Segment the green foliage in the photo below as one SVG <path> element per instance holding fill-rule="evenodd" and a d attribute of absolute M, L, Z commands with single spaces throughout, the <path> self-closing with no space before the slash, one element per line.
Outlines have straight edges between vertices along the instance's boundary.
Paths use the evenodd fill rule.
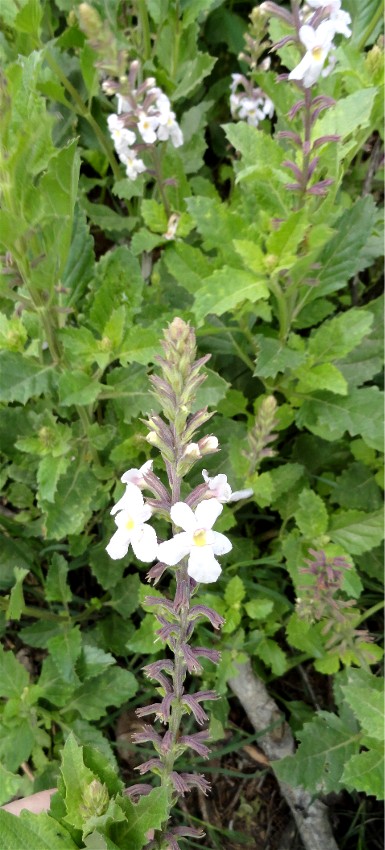
<path fill-rule="evenodd" d="M 196 600 L 217 610 L 227 621 L 215 644 L 223 655 L 215 674 L 205 664 L 201 679 L 224 697 L 213 710 L 211 729 L 226 730 L 226 688 L 237 661 L 250 657 L 258 674 L 285 687 L 285 676 L 305 657 L 318 673 L 334 677 L 336 714 L 329 704 L 309 721 L 309 705 L 292 712 L 300 743 L 297 754 L 276 766 L 278 777 L 318 795 L 346 788 L 381 797 L 381 701 L 376 666 L 382 654 L 361 625 L 381 603 L 381 508 L 383 485 L 382 301 L 380 290 L 383 221 L 377 136 L 382 134 L 383 61 L 379 45 L 381 3 L 345 0 L 352 17 L 352 40 L 339 39 L 337 66 L 315 91 L 335 100 L 312 124 L 312 141 L 338 132 L 339 142 L 323 141 L 315 151 L 319 161 L 311 181 L 332 179 L 325 196 L 290 191 L 287 159 L 302 167 L 302 148 L 293 149 L 284 132 L 304 133 L 300 114 L 287 118 L 299 92 L 291 83 L 276 84 L 276 71 L 290 70 L 298 55 L 293 45 L 284 45 L 271 71 L 251 70 L 250 79 L 273 98 L 277 117 L 256 127 L 231 119 L 228 100 L 231 72 L 249 73 L 238 58 L 250 20 L 242 5 L 219 0 L 137 2 L 122 10 L 117 2 L 92 5 L 102 19 L 103 38 L 97 39 L 79 23 L 79 5 L 65 0 L 4 0 L 2 10 L 1 60 L 0 219 L 0 489 L 0 630 L 8 636 L 0 655 L 0 801 L 57 783 L 60 751 L 64 744 L 58 793 L 49 816 L 0 814 L 2 841 L 8 849 L 85 846 L 93 850 L 141 849 L 149 829 L 162 828 L 169 806 L 159 787 L 136 804 L 123 795 L 114 748 L 115 719 L 125 704 L 131 711 L 144 689 L 139 668 L 160 652 L 153 612 L 145 604 L 144 566 L 131 556 L 111 561 L 104 549 L 114 527 L 109 511 L 123 491 L 119 477 L 152 457 L 158 475 L 165 474 L 145 438 L 142 418 L 158 411 L 147 378 L 155 369 L 162 329 L 177 315 L 197 326 L 199 355 L 212 354 L 206 381 L 198 390 L 194 409 L 218 410 L 207 429 L 220 440 L 221 453 L 202 461 L 212 476 L 225 472 L 233 489 L 252 488 L 247 501 L 229 503 L 217 526 L 230 534 L 234 550 L 225 558 L 222 582 L 199 590 Z M 123 77 L 134 59 L 141 60 L 140 78 L 154 77 L 170 99 L 184 134 L 184 145 L 159 142 L 157 159 L 142 145 L 148 171 L 131 182 L 114 151 L 105 120 L 117 102 L 100 88 L 102 79 Z M 314 592 L 314 576 L 302 572 L 311 549 L 349 564 L 335 598 L 344 614 L 340 623 L 302 609 Z M 264 431 L 263 406 L 273 396 L 274 417 Z M 288 33 L 278 20 L 269 23 L 273 41 Z M 202 480 L 200 467 L 186 482 L 183 497 Z M 208 631 L 200 624 L 193 639 L 205 646 Z M 36 779 L 34 785 L 22 772 L 27 761 Z"/>

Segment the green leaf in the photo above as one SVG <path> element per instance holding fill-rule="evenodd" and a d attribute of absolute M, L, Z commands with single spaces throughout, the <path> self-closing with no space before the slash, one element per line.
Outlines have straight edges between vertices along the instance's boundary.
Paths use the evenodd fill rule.
<path fill-rule="evenodd" d="M 308 349 L 317 362 L 328 362 L 346 356 L 351 350 L 355 348 L 370 331 L 374 319 L 373 314 L 369 311 L 354 308 L 325 322 L 310 335 Z"/>
<path fill-rule="evenodd" d="M 367 687 L 362 687 L 349 683 L 342 688 L 345 698 L 362 727 L 370 737 L 383 741 L 385 738 L 385 725 L 384 696 L 383 692 Z"/>
<path fill-rule="evenodd" d="M 133 673 L 116 666 L 109 668 L 99 675 L 93 678 L 77 689 L 67 704 L 65 709 L 67 713 L 76 710 L 82 718 L 90 721 L 97 720 L 106 713 L 107 706 L 119 706 L 126 701 L 136 693 L 138 685 Z"/>
<path fill-rule="evenodd" d="M 212 275 L 205 279 L 204 283 L 196 295 L 194 310 L 198 326 L 202 325 L 204 317 L 208 314 L 221 315 L 246 300 L 252 303 L 269 297 L 269 292 L 265 280 L 259 280 L 251 273 L 235 268 L 225 266 L 215 271 Z"/>
<path fill-rule="evenodd" d="M 367 266 L 366 261 L 361 259 L 360 252 L 370 237 L 376 216 L 376 209 L 372 196 L 368 195 L 364 198 L 359 198 L 351 208 L 345 211 L 335 225 L 336 235 L 325 245 L 318 259 L 320 266 L 320 271 L 317 276 L 318 282 L 311 293 L 309 300 L 315 299 L 337 290 L 346 284 L 350 278 Z M 333 130 L 325 131 L 332 133 L 338 132 L 333 124 Z M 317 135 L 319 131 L 319 125 L 317 125 Z"/>
<path fill-rule="evenodd" d="M 270 614 L 273 609 L 274 605 L 273 601 L 269 599 L 253 599 L 249 602 L 245 603 L 245 609 L 248 615 L 252 619 L 265 619 Z"/>
<path fill-rule="evenodd" d="M 261 658 L 265 665 L 270 668 L 275 676 L 281 676 L 287 670 L 287 663 L 285 654 L 275 641 L 265 636 L 263 632 L 255 631 L 250 631 L 250 640 L 253 640 L 254 637 L 258 637 L 257 643 L 252 652 L 260 658 Z"/>
<path fill-rule="evenodd" d="M 75 685 L 79 684 L 79 679 L 75 671 L 75 665 L 81 651 L 81 646 L 82 640 L 79 626 L 72 626 L 71 631 L 64 628 L 60 634 L 49 639 L 47 645 L 53 662 L 64 682 Z"/>
<path fill-rule="evenodd" d="M 136 419 L 142 414 L 149 413 L 154 407 L 154 402 L 150 394 L 147 372 L 145 368 L 141 365 L 134 363 L 127 367 L 116 368 L 107 375 L 107 389 L 110 389 L 112 397 L 119 416 L 125 423 L 129 423 L 132 419 Z"/>
<path fill-rule="evenodd" d="M 6 803 L 20 791 L 23 784 L 23 778 L 18 774 L 13 773 L 7 770 L 1 762 L 0 764 L 0 806 Z"/>
<path fill-rule="evenodd" d="M 7 402 L 17 401 L 25 404 L 31 397 L 35 397 L 52 392 L 54 384 L 54 374 L 52 365 L 43 366 L 30 358 L 27 358 L 18 352 L 0 351 L 0 401 Z"/>
<path fill-rule="evenodd" d="M 217 60 L 207 54 L 197 52 L 195 58 L 185 63 L 180 67 L 179 82 L 172 96 L 174 101 L 185 97 L 192 92 L 211 71 Z"/>
<path fill-rule="evenodd" d="M 296 389 L 299 393 L 307 393 L 319 390 L 327 390 L 333 393 L 341 395 L 347 395 L 348 391 L 348 387 L 347 382 L 337 367 L 330 363 L 322 363 L 322 364 L 310 367 L 302 366 L 295 372 L 298 382 Z"/>
<path fill-rule="evenodd" d="M 61 773 L 64 785 L 64 797 L 66 808 L 66 814 L 64 820 L 79 829 L 82 829 L 84 818 L 82 811 L 83 797 L 84 792 L 89 785 L 94 781 L 94 773 L 85 766 L 83 758 L 83 748 L 77 744 L 74 735 L 70 733 L 63 748 L 62 753 Z"/>
<path fill-rule="evenodd" d="M 383 746 L 376 749 L 366 751 L 352 756 L 347 763 L 342 775 L 342 782 L 350 789 L 365 793 L 374 796 L 380 800 L 384 800 L 384 749 Z"/>
<path fill-rule="evenodd" d="M 258 351 L 254 375 L 264 378 L 275 377 L 278 373 L 297 369 L 301 364 L 305 362 L 307 356 L 305 350 L 293 350 L 288 344 L 284 344 L 278 339 L 260 334 L 256 334 L 255 341 Z"/>
<path fill-rule="evenodd" d="M 94 294 L 90 312 L 90 320 L 95 328 L 102 334 L 107 320 L 115 309 L 122 305 L 126 307 L 127 317 L 132 317 L 139 311 L 142 300 L 142 294 L 144 282 L 141 272 L 139 261 L 126 246 L 120 246 L 104 254 L 95 268 L 95 277 L 92 287 Z"/>
<path fill-rule="evenodd" d="M 61 602 L 65 605 L 72 600 L 72 593 L 67 583 L 68 568 L 68 564 L 64 557 L 58 553 L 54 553 L 48 571 L 45 583 L 45 597 L 47 601 L 54 602 Z"/>
<path fill-rule="evenodd" d="M 328 793 L 339 790 L 344 787 L 342 777 L 345 765 L 351 756 L 356 754 L 359 746 L 356 731 L 347 727 L 346 722 L 335 715 L 325 711 L 320 711 L 311 722 L 304 725 L 303 729 L 298 732 L 298 736 L 301 742 L 295 755 L 286 757 L 278 762 L 274 762 L 273 768 L 279 780 L 286 782 L 291 786 L 302 786 L 311 793 Z"/>
<path fill-rule="evenodd" d="M 117 582 L 111 591 L 111 599 L 108 604 L 121 614 L 122 617 L 127 618 L 136 610 L 139 604 L 139 594 L 140 580 L 138 574 L 125 576 L 122 580 Z"/>
<path fill-rule="evenodd" d="M 328 441 L 338 440 L 347 430 L 351 436 L 361 436 L 369 446 L 381 451 L 383 444 L 382 413 L 382 394 L 376 386 L 354 389 L 345 397 L 338 397 L 326 392 L 315 393 L 311 399 L 306 399 L 297 415 L 296 420 L 299 427 L 306 427 L 315 434 Z"/>
<path fill-rule="evenodd" d="M 228 606 L 239 607 L 246 594 L 246 590 L 242 581 L 238 576 L 234 576 L 227 584 L 225 590 L 225 600 Z"/>
<path fill-rule="evenodd" d="M 326 533 L 328 526 L 328 514 L 323 500 L 313 491 L 309 489 L 304 489 L 301 493 L 298 500 L 299 506 L 294 515 L 298 527 L 304 536 L 310 539 L 316 538 Z"/>
<path fill-rule="evenodd" d="M 118 798 L 119 803 L 126 816 L 126 821 L 121 824 L 113 824 L 111 828 L 111 838 L 120 847 L 128 847 L 132 850 L 141 850 L 148 842 L 147 834 L 150 830 L 159 829 L 169 816 L 169 794 L 166 788 L 157 787 L 147 795 L 141 797 L 138 803 L 132 803 L 128 797 Z"/>
<path fill-rule="evenodd" d="M 114 658 L 110 653 L 106 653 L 98 647 L 85 644 L 82 649 L 80 656 L 77 663 L 77 671 L 82 681 L 93 678 L 99 675 L 105 670 L 116 663 Z"/>
<path fill-rule="evenodd" d="M 48 455 L 40 459 L 37 475 L 37 481 L 39 489 L 38 496 L 38 501 L 39 505 L 45 502 L 53 503 L 54 501 L 59 479 L 66 471 L 71 461 L 69 457 L 55 457 Z"/>
<path fill-rule="evenodd" d="M 103 385 L 93 377 L 80 371 L 72 370 L 74 371 L 63 373 L 60 377 L 58 382 L 59 402 L 61 406 L 80 405 L 88 405 L 94 402 L 103 388 Z"/>
<path fill-rule="evenodd" d="M 0 646 L 0 696 L 19 699 L 24 689 L 28 687 L 29 683 L 29 675 L 25 667 L 18 662 L 12 652 L 5 652 L 2 646 Z"/>
<path fill-rule="evenodd" d="M 16 582 L 11 591 L 6 613 L 6 620 L 20 620 L 22 614 L 24 610 L 25 605 L 23 591 L 23 583 L 24 579 L 28 574 L 30 570 L 16 567 L 15 566 L 14 571 Z"/>
<path fill-rule="evenodd" d="M 198 389 L 192 408 L 193 413 L 206 406 L 210 408 L 216 408 L 219 402 L 224 399 L 230 386 L 230 384 L 216 372 L 209 369 L 205 369 L 206 379 Z"/>
<path fill-rule="evenodd" d="M 73 461 L 64 475 L 59 478 L 55 499 L 53 503 L 42 501 L 42 506 L 46 514 L 46 533 L 48 538 L 60 539 L 69 534 L 76 534 L 83 531 L 86 520 L 91 514 L 91 504 L 95 498 L 97 487 L 97 482 L 92 472 L 77 459 Z"/>
<path fill-rule="evenodd" d="M 373 473 L 369 468 L 362 463 L 358 462 L 351 464 L 337 479 L 331 495 L 333 500 L 344 508 L 357 509 L 362 509 L 368 512 L 373 511 L 381 507 L 382 501 L 380 489 L 374 480 Z"/>
<path fill-rule="evenodd" d="M 194 295 L 202 284 L 202 280 L 208 277 L 212 270 L 212 265 L 207 257 L 199 249 L 183 242 L 170 246 L 164 254 L 165 265 L 170 273 L 185 290 Z"/>
<path fill-rule="evenodd" d="M 376 87 L 361 88 L 344 98 L 339 98 L 334 106 L 326 111 L 322 117 L 317 121 L 316 130 L 316 134 L 318 138 L 325 135 L 334 134 L 338 134 L 342 141 L 352 134 L 356 134 L 359 127 L 369 127 L 371 115 L 377 92 Z M 343 145 L 341 144 L 341 150 L 340 155 L 343 156 Z"/>
<path fill-rule="evenodd" d="M 13 815 L 6 811 L 0 809 L 0 828 L 3 850 L 77 850 L 78 845 L 73 842 L 66 829 L 46 813 L 41 813 L 37 815 L 25 810 L 18 816 Z"/>
<path fill-rule="evenodd" d="M 381 510 L 368 514 L 362 511 L 343 511 L 334 514 L 331 520 L 329 532 L 330 537 L 333 541 L 341 546 L 348 552 L 353 555 L 359 555 L 379 545 L 384 538 L 383 519 Z"/>

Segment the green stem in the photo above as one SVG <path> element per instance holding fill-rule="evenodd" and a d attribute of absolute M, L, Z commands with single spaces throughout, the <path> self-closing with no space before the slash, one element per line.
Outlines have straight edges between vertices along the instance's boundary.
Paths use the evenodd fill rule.
<path fill-rule="evenodd" d="M 280 332 L 279 336 L 282 343 L 285 343 L 290 329 L 290 320 L 288 312 L 287 301 L 285 294 L 278 281 L 272 280 L 270 282 L 270 288 L 273 293 L 277 303 L 278 313 L 278 317 Z"/>
<path fill-rule="evenodd" d="M 358 621 L 357 625 L 359 625 L 367 619 L 372 616 L 379 611 L 383 609 L 385 605 L 385 601 L 381 600 L 381 601 L 374 605 L 372 607 L 362 614 Z"/>
<path fill-rule="evenodd" d="M 92 128 L 98 140 L 100 145 L 107 157 L 116 180 L 122 179 L 119 166 L 115 158 L 112 146 L 94 118 L 92 114 L 80 96 L 76 89 L 68 79 L 48 49 L 45 53 L 45 58 L 48 64 L 60 80 L 66 90 L 71 96 L 76 106 L 76 112 L 87 120 L 87 121 Z"/>

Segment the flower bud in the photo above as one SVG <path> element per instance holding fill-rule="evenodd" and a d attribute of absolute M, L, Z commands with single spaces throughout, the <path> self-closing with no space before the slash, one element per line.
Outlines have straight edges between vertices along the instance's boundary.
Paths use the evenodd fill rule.
<path fill-rule="evenodd" d="M 83 793 L 83 800 L 81 808 L 83 813 L 86 817 L 99 816 L 105 812 L 108 806 L 109 800 L 108 788 L 98 780 L 94 779 L 85 789 Z"/>
<path fill-rule="evenodd" d="M 217 438 L 213 435 L 207 435 L 198 441 L 198 447 L 200 452 L 202 456 L 218 451 L 219 446 L 219 442 Z"/>
<path fill-rule="evenodd" d="M 81 3 L 78 8 L 79 21 L 79 25 L 82 31 L 84 31 L 89 38 L 97 38 L 100 34 L 103 28 L 103 23 L 96 9 L 87 3 Z"/>
<path fill-rule="evenodd" d="M 188 458 L 192 460 L 194 459 L 198 460 L 202 457 L 200 449 L 199 444 L 192 442 L 186 446 L 183 456 L 184 458 Z"/>

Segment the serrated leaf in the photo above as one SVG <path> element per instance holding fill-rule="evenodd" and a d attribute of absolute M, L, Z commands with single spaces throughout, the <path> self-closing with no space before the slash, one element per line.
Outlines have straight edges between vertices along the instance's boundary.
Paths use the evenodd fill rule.
<path fill-rule="evenodd" d="M 0 401 L 7 402 L 17 401 L 25 404 L 30 398 L 51 393 L 54 386 L 55 376 L 52 365 L 43 366 L 31 359 L 24 356 L 20 352 L 0 351 Z"/>
<path fill-rule="evenodd" d="M 342 473 L 337 479 L 332 494 L 332 499 L 344 508 L 353 509 L 362 509 L 369 512 L 380 508 L 382 503 L 381 492 L 373 476 L 373 472 L 366 466 L 362 463 L 358 462 L 352 464 L 346 469 Z"/>
<path fill-rule="evenodd" d="M 354 308 L 325 322 L 310 335 L 308 347 L 309 353 L 319 362 L 328 362 L 343 357 L 355 348 L 370 331 L 374 319 L 373 314 L 369 311 Z"/>
<path fill-rule="evenodd" d="M 370 118 L 377 92 L 376 87 L 361 88 L 344 98 L 339 98 L 337 102 L 332 108 L 328 109 L 325 113 L 317 122 L 316 132 L 318 137 L 331 134 L 338 134 L 342 140 L 355 133 L 359 127 L 364 127 L 369 126 Z"/>
<path fill-rule="evenodd" d="M 207 54 L 197 52 L 195 58 L 182 64 L 180 68 L 180 81 L 173 93 L 173 100 L 175 101 L 190 94 L 212 70 L 217 60 Z"/>
<path fill-rule="evenodd" d="M 251 652 L 261 658 L 265 665 L 270 668 L 275 676 L 281 676 L 287 670 L 287 663 L 285 654 L 275 641 L 265 636 L 263 632 L 251 631 L 250 634 L 250 639 L 253 639 L 254 635 L 258 636 L 258 640 L 256 646 Z"/>
<path fill-rule="evenodd" d="M 215 271 L 212 275 L 205 279 L 204 283 L 196 295 L 194 310 L 198 326 L 202 324 L 205 316 L 210 313 L 219 316 L 246 300 L 252 303 L 269 297 L 269 292 L 265 280 L 257 279 L 255 275 L 240 269 L 225 266 Z"/>
<path fill-rule="evenodd" d="M 328 515 L 323 499 L 310 489 L 304 489 L 301 493 L 298 500 L 299 506 L 294 515 L 298 527 L 304 536 L 310 539 L 316 538 L 323 534 L 327 531 L 328 523 Z"/>
<path fill-rule="evenodd" d="M 102 384 L 90 375 L 78 370 L 63 373 L 60 377 L 58 382 L 59 402 L 61 406 L 80 405 L 88 405 L 94 403 L 103 388 Z"/>
<path fill-rule="evenodd" d="M 91 512 L 91 504 L 94 499 L 98 484 L 90 469 L 79 464 L 74 460 L 64 475 L 60 476 L 54 503 L 41 502 L 46 515 L 46 533 L 48 538 L 59 539 L 69 534 L 75 534 L 83 531 L 85 522 Z"/>
<path fill-rule="evenodd" d="M 192 412 L 196 412 L 206 406 L 210 408 L 216 408 L 219 402 L 224 399 L 230 386 L 228 382 L 216 372 L 209 369 L 205 369 L 206 379 L 198 389 L 192 407 Z"/>
<path fill-rule="evenodd" d="M 119 706 L 137 692 L 138 684 L 133 674 L 115 665 L 87 682 L 75 691 L 68 702 L 65 710 L 71 712 L 75 710 L 86 720 L 97 720 L 106 713 L 107 706 Z"/>
<path fill-rule="evenodd" d="M 338 440 L 347 431 L 352 436 L 361 436 L 369 446 L 381 451 L 383 446 L 382 414 L 383 410 L 383 396 L 376 386 L 354 389 L 345 397 L 338 397 L 326 392 L 314 393 L 312 398 L 305 400 L 297 415 L 296 420 L 299 427 L 306 427 L 315 434 L 328 441 Z"/>
<path fill-rule="evenodd" d="M 275 377 L 278 373 L 297 369 L 301 364 L 305 362 L 307 356 L 305 350 L 294 350 L 276 338 L 265 336 L 261 334 L 256 334 L 255 340 L 258 352 L 254 374 L 262 378 L 271 377 Z"/>
<path fill-rule="evenodd" d="M 359 555 L 379 545 L 382 541 L 384 537 L 383 519 L 381 510 L 368 514 L 362 511 L 350 511 L 342 511 L 332 516 L 329 532 L 330 538 L 341 546 L 348 552 L 353 555 Z"/>
<path fill-rule="evenodd" d="M 13 773 L 6 769 L 2 763 L 0 763 L 0 806 L 8 802 L 12 797 L 16 796 L 23 782 L 23 778 L 19 774 Z"/>
<path fill-rule="evenodd" d="M 350 789 L 365 793 L 374 796 L 380 800 L 384 800 L 384 751 L 383 747 L 379 747 L 379 749 L 362 752 L 352 756 L 346 764 L 342 777 L 343 783 Z"/>
<path fill-rule="evenodd" d="M 58 458 L 48 455 L 40 459 L 37 475 L 37 481 L 39 489 L 38 494 L 38 501 L 39 505 L 45 502 L 54 502 L 55 496 L 60 478 L 66 471 L 71 461 L 69 457 L 62 456 Z"/>
<path fill-rule="evenodd" d="M 75 665 L 80 653 L 82 640 L 79 626 L 72 627 L 70 630 L 64 629 L 60 634 L 49 639 L 48 646 L 52 661 L 59 672 L 64 682 L 75 686 L 79 683 L 79 679 L 75 671 Z"/>
<path fill-rule="evenodd" d="M 239 576 L 233 576 L 227 584 L 225 590 L 225 600 L 228 606 L 232 606 L 239 607 L 246 594 L 246 590 L 243 582 Z"/>
<path fill-rule="evenodd" d="M 45 583 L 45 597 L 47 601 L 60 602 L 65 604 L 71 601 L 72 597 L 72 593 L 67 583 L 68 568 L 68 564 L 64 557 L 58 553 L 54 553 L 48 571 Z"/>
<path fill-rule="evenodd" d="M 119 246 L 113 250 L 106 253 L 101 259 L 95 268 L 95 277 L 92 286 L 94 293 L 93 300 L 90 311 L 90 320 L 95 328 L 102 333 L 106 323 L 112 312 L 121 305 L 125 305 L 127 312 L 127 317 L 131 317 L 139 311 L 142 299 L 142 294 L 144 282 L 141 272 L 139 261 L 126 246 Z"/>
<path fill-rule="evenodd" d="M 107 391 L 111 391 L 111 396 L 114 400 L 114 405 L 124 422 L 128 423 L 137 418 L 142 414 L 149 413 L 151 409 L 154 409 L 154 402 L 153 398 L 150 394 L 150 389 L 148 381 L 147 372 L 144 366 L 134 363 L 127 367 L 115 368 L 107 377 Z"/>
<path fill-rule="evenodd" d="M 12 652 L 5 652 L 2 646 L 0 646 L 0 695 L 4 697 L 13 698 L 11 697 L 20 698 L 24 688 L 28 687 L 29 681 L 29 675 L 25 667 L 18 662 Z"/>
<path fill-rule="evenodd" d="M 146 795 L 141 797 L 138 803 L 132 803 L 128 797 L 118 798 L 120 804 L 126 816 L 126 821 L 121 824 L 111 825 L 111 837 L 119 847 L 128 847 L 132 850 L 142 850 L 148 841 L 147 835 L 150 830 L 159 829 L 169 816 L 169 798 L 167 789 L 158 787 Z"/>
<path fill-rule="evenodd" d="M 78 845 L 73 842 L 70 835 L 64 827 L 44 812 L 37 815 L 25 810 L 18 816 L 13 815 L 6 811 L 0 809 L 0 830 L 3 850 L 77 850 Z"/>
<path fill-rule="evenodd" d="M 23 591 L 23 583 L 24 579 L 30 570 L 16 567 L 14 569 L 14 573 L 16 581 L 13 587 L 12 587 L 6 612 L 6 620 L 20 620 L 20 618 L 25 606 Z"/>
<path fill-rule="evenodd" d="M 342 689 L 346 700 L 363 728 L 369 736 L 383 742 L 385 738 L 385 726 L 384 693 L 368 687 L 361 687 L 350 684 L 346 684 Z"/>
<path fill-rule="evenodd" d="M 351 756 L 356 754 L 359 746 L 356 731 L 346 727 L 346 723 L 335 715 L 325 711 L 320 711 L 311 722 L 304 725 L 303 729 L 298 732 L 298 736 L 301 742 L 295 755 L 286 757 L 278 762 L 274 762 L 273 769 L 279 779 L 293 786 L 302 786 L 311 793 L 328 793 L 339 790 L 344 787 L 342 776 L 345 765 Z"/>
<path fill-rule="evenodd" d="M 70 732 L 62 751 L 62 760 L 60 769 L 64 786 L 64 797 L 66 808 L 66 814 L 64 820 L 79 829 L 83 829 L 84 815 L 82 812 L 83 796 L 84 792 L 94 779 L 94 773 L 85 766 L 83 756 L 83 747 L 79 746 L 76 741 L 74 735 Z"/>
<path fill-rule="evenodd" d="M 358 199 L 352 207 L 344 212 L 335 225 L 336 233 L 323 249 L 318 260 L 321 269 L 317 277 L 318 282 L 309 300 L 319 297 L 338 290 L 347 283 L 350 278 L 367 266 L 365 260 L 361 260 L 360 252 L 370 237 L 376 216 L 376 210 L 372 195 Z M 325 132 L 336 133 L 335 124 L 333 129 Z M 318 124 L 317 132 L 321 129 Z"/>
<path fill-rule="evenodd" d="M 319 390 L 325 390 L 340 395 L 347 395 L 348 391 L 348 385 L 346 379 L 335 365 L 330 363 L 323 363 L 318 365 L 310 367 L 302 366 L 296 370 L 295 376 L 297 377 L 298 381 L 296 389 L 298 393 L 307 393 Z"/>

